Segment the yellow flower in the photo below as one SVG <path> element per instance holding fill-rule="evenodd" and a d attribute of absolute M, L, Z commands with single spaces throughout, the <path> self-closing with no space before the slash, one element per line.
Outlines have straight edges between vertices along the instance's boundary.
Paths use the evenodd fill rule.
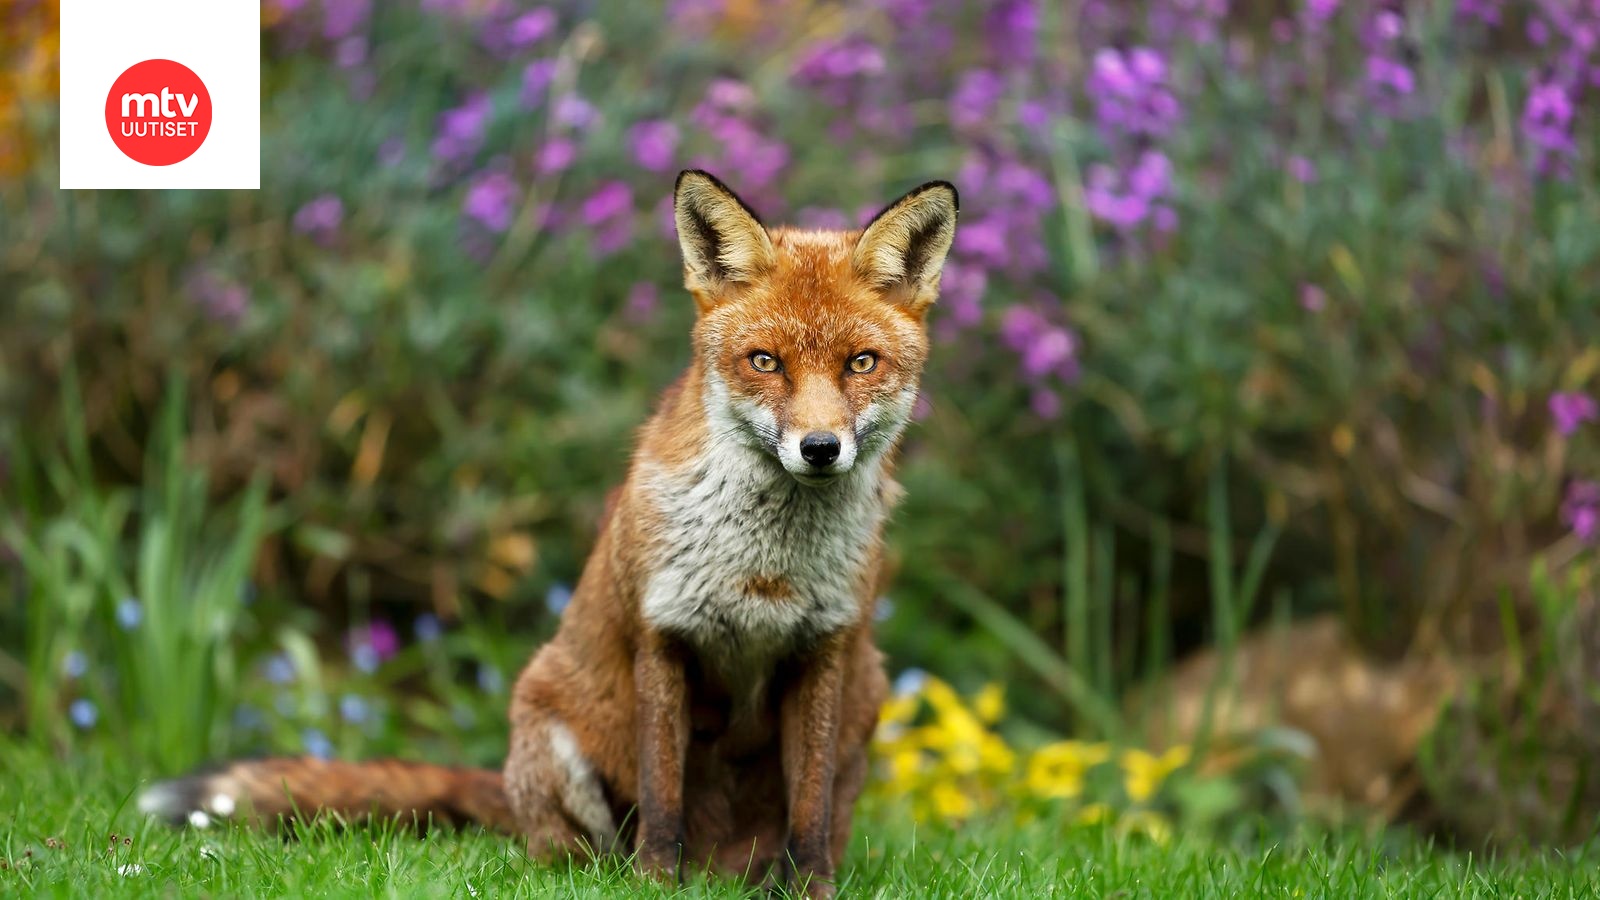
<path fill-rule="evenodd" d="M 999 721 L 1005 712 L 1004 691 L 999 683 L 990 682 L 974 697 L 973 708 L 980 720 L 987 724 L 993 724 Z"/>
<path fill-rule="evenodd" d="M 1029 761 L 1025 783 L 1030 794 L 1045 798 L 1073 798 L 1082 794 L 1085 773 L 1109 759 L 1110 751 L 1105 745 L 1068 740 L 1053 743 L 1040 748 L 1034 752 Z"/>
<path fill-rule="evenodd" d="M 920 772 L 923 760 L 920 752 L 914 749 L 902 749 L 893 753 L 890 758 L 890 779 L 902 794 L 910 783 Z"/>
<path fill-rule="evenodd" d="M 1169 820 L 1160 814 L 1147 810 L 1139 810 L 1128 813 L 1121 818 L 1119 825 L 1127 834 L 1142 834 L 1158 844 L 1165 845 L 1171 840 L 1172 826 Z"/>
<path fill-rule="evenodd" d="M 921 700 L 915 695 L 893 696 L 882 705 L 880 712 L 880 726 L 908 724 L 914 718 Z"/>
<path fill-rule="evenodd" d="M 954 711 L 965 712 L 964 705 L 952 687 L 941 679 L 934 677 L 928 677 L 925 682 L 921 692 L 938 715 L 942 716 Z"/>
<path fill-rule="evenodd" d="M 1120 763 L 1124 771 L 1125 789 L 1130 799 L 1136 802 L 1143 802 L 1149 799 L 1172 772 L 1186 764 L 1191 756 L 1189 746 L 1177 745 L 1158 756 L 1140 749 L 1127 749 L 1121 754 Z"/>
<path fill-rule="evenodd" d="M 934 809 L 939 817 L 949 820 L 963 819 L 971 815 L 974 810 L 974 804 L 972 798 L 949 781 L 941 781 L 934 784 L 929 795 Z"/>
<path fill-rule="evenodd" d="M 1016 754 L 1000 737 L 992 735 L 985 735 L 979 749 L 981 765 L 984 771 L 1008 776 L 1016 767 Z"/>
<path fill-rule="evenodd" d="M 1077 823 L 1084 825 L 1092 825 L 1107 821 L 1112 817 L 1112 810 L 1110 806 L 1104 803 L 1093 803 L 1085 806 L 1080 810 L 1076 818 Z"/>

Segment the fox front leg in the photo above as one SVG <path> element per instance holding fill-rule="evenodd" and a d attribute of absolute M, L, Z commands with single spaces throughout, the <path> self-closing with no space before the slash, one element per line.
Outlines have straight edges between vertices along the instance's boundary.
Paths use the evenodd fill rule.
<path fill-rule="evenodd" d="M 665 636 L 646 632 L 636 654 L 634 674 L 638 708 L 639 734 L 639 821 L 635 867 L 641 873 L 672 882 L 679 880 L 684 837 L 684 762 L 689 738 L 686 676 L 682 655 Z"/>
<path fill-rule="evenodd" d="M 828 898 L 835 895 L 833 859 L 831 853 L 831 827 L 842 686 L 847 636 L 839 634 L 826 640 L 808 660 L 782 699 L 781 714 L 782 761 L 788 801 L 789 833 L 785 862 L 794 887 L 803 889 L 808 898 Z"/>

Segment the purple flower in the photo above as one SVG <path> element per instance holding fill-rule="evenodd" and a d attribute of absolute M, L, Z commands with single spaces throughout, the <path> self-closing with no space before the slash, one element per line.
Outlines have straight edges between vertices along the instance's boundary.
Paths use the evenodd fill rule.
<path fill-rule="evenodd" d="M 1535 169 L 1542 175 L 1563 174 L 1570 159 L 1576 152 L 1573 130 L 1576 108 L 1573 96 L 1564 85 L 1554 80 L 1548 80 L 1534 85 L 1530 91 L 1521 119 L 1522 132 L 1534 150 Z"/>
<path fill-rule="evenodd" d="M 647 120 L 636 123 L 628 132 L 628 139 L 634 160 L 641 167 L 651 171 L 664 172 L 674 167 L 680 136 L 678 126 L 668 120 Z"/>
<path fill-rule="evenodd" d="M 619 181 L 612 181 L 604 184 L 585 200 L 582 205 L 580 215 L 584 224 L 593 227 L 604 223 L 619 215 L 632 214 L 633 193 L 626 183 Z"/>
<path fill-rule="evenodd" d="M 1004 218 L 998 214 L 990 214 L 964 223 L 956 233 L 955 246 L 960 255 L 976 260 L 978 264 L 991 269 L 1004 269 L 1010 265 L 1012 248 Z"/>
<path fill-rule="evenodd" d="M 1561 436 L 1568 437 L 1572 435 L 1585 423 L 1600 420 L 1600 406 L 1593 397 L 1578 392 L 1559 392 L 1549 395 L 1548 408 L 1556 429 Z"/>
<path fill-rule="evenodd" d="M 463 201 L 463 214 L 494 232 L 504 232 L 510 227 L 520 195 L 520 189 L 511 175 L 504 171 L 496 169 L 479 174 L 469 185 Z"/>
<path fill-rule="evenodd" d="M 1036 54 L 1040 17 L 1037 0 L 1000 0 L 992 4 L 984 20 L 985 36 L 990 56 L 996 63 L 1013 68 L 1029 64 Z"/>
<path fill-rule="evenodd" d="M 1600 482 L 1579 480 L 1570 484 L 1560 510 L 1561 519 L 1579 540 L 1590 543 L 1600 537 Z"/>
<path fill-rule="evenodd" d="M 1129 232 L 1151 219 L 1164 231 L 1171 231 L 1176 225 L 1176 212 L 1159 201 L 1169 196 L 1172 188 L 1172 166 L 1169 159 L 1159 151 L 1147 149 L 1124 175 L 1104 163 L 1089 167 L 1084 193 L 1085 204 L 1091 215 L 1122 232 Z"/>
<path fill-rule="evenodd" d="M 723 16 L 728 0 L 669 0 L 666 10 L 666 18 L 674 26 L 674 30 L 689 35 L 702 35 L 710 31 Z"/>
<path fill-rule="evenodd" d="M 479 92 L 469 96 L 461 105 L 446 111 L 440 116 L 437 133 L 432 143 L 432 153 L 438 159 L 445 162 L 454 162 L 462 160 L 475 154 L 480 146 L 492 112 L 492 105 L 486 93 Z"/>
<path fill-rule="evenodd" d="M 1306 311 L 1316 313 L 1324 310 L 1327 302 L 1326 292 L 1320 286 L 1310 283 L 1301 284 L 1299 295 L 1299 304 Z"/>
<path fill-rule="evenodd" d="M 971 129 L 982 125 L 989 120 L 1004 93 L 1005 85 L 1000 75 L 988 69 L 970 69 L 960 75 L 950 101 L 950 123 L 959 129 Z"/>
<path fill-rule="evenodd" d="M 982 318 L 982 298 L 988 286 L 988 275 L 983 267 L 958 260 L 950 260 L 945 264 L 941 278 L 940 292 L 941 302 L 948 310 L 947 318 L 959 328 L 966 328 L 978 324 Z"/>
<path fill-rule="evenodd" d="M 92 701 L 84 698 L 75 699 L 69 706 L 68 711 L 69 718 L 74 725 L 83 731 L 93 727 L 98 719 L 98 709 Z"/>
<path fill-rule="evenodd" d="M 726 112 L 743 112 L 755 107 L 756 97 L 754 90 L 744 82 L 730 78 L 717 78 L 708 83 L 705 102 Z"/>
<path fill-rule="evenodd" d="M 519 102 L 526 109 L 536 109 L 544 103 L 550 85 L 554 79 L 558 63 L 553 59 L 540 59 L 530 62 L 524 67 L 521 78 L 521 87 L 519 95 Z"/>
<path fill-rule="evenodd" d="M 378 664 L 398 653 L 399 643 L 398 636 L 393 626 L 386 621 L 379 619 L 351 629 L 347 636 L 347 647 L 353 660 L 359 669 L 368 672 L 375 670 Z"/>
<path fill-rule="evenodd" d="M 561 615 L 570 603 L 572 596 L 572 589 L 566 585 L 557 583 L 551 586 L 547 592 L 545 600 L 548 610 L 555 615 Z"/>
<path fill-rule="evenodd" d="M 335 62 L 340 68 L 351 69 L 361 65 L 367 59 L 368 51 L 368 43 L 366 37 L 362 35 L 353 35 L 339 41 L 335 48 Z"/>
<path fill-rule="evenodd" d="M 1095 108 L 1097 121 L 1107 137 L 1124 136 L 1159 138 L 1171 133 L 1181 116 L 1181 107 L 1167 84 L 1168 72 L 1166 61 L 1157 50 L 1146 47 L 1134 47 L 1125 52 L 1106 47 L 1096 53 L 1086 88 Z"/>
<path fill-rule="evenodd" d="M 580 131 L 588 129 L 598 121 L 599 113 L 593 104 L 577 94 L 566 94 L 556 99 L 551 116 L 558 125 Z"/>
<path fill-rule="evenodd" d="M 557 24 L 557 15 L 552 9 L 539 7 L 522 14 L 512 21 L 506 31 L 505 40 L 510 49 L 518 51 L 526 49 L 554 32 Z"/>
<path fill-rule="evenodd" d="M 1037 417 L 1043 420 L 1050 421 L 1059 417 L 1062 407 L 1062 403 L 1059 393 L 1054 390 L 1043 387 L 1037 387 L 1030 393 L 1030 408 Z"/>
<path fill-rule="evenodd" d="M 570 139 L 555 137 L 541 147 L 535 158 L 535 168 L 540 175 L 550 175 L 565 171 L 577 158 L 577 147 Z"/>
<path fill-rule="evenodd" d="M 632 191 L 624 182 L 612 181 L 602 185 L 581 204 L 579 212 L 580 221 L 594 232 L 593 247 L 601 256 L 609 255 L 622 247 L 631 239 L 634 207 Z"/>
<path fill-rule="evenodd" d="M 1372 56 L 1367 59 L 1366 72 L 1368 85 L 1379 98 L 1395 98 L 1408 96 L 1415 91 L 1415 76 L 1410 68 L 1397 60 L 1383 56 Z"/>
<path fill-rule="evenodd" d="M 1318 172 L 1315 163 L 1306 157 L 1299 155 L 1293 155 L 1287 160 L 1285 168 L 1289 175 L 1297 181 L 1303 183 L 1311 183 L 1317 180 Z"/>
<path fill-rule="evenodd" d="M 659 290 L 653 282 L 637 282 L 630 288 L 625 304 L 625 316 L 633 322 L 647 322 L 653 317 L 659 306 Z"/>
<path fill-rule="evenodd" d="M 849 230 L 852 222 L 844 211 L 836 208 L 816 207 L 804 207 L 796 212 L 793 219 L 798 227 L 816 230 Z"/>
<path fill-rule="evenodd" d="M 1341 0 L 1305 0 L 1304 9 L 1304 16 L 1308 24 L 1313 30 L 1317 30 L 1337 13 Z"/>
<path fill-rule="evenodd" d="M 812 89 L 827 103 L 841 108 L 859 97 L 864 81 L 885 71 L 886 62 L 882 51 L 866 37 L 852 34 L 841 38 L 824 38 L 802 49 L 794 66 L 793 75 L 796 82 Z"/>
<path fill-rule="evenodd" d="M 231 279 L 215 271 L 204 269 L 192 271 L 185 281 L 185 292 L 193 303 L 200 307 L 209 318 L 229 326 L 237 326 L 242 322 L 249 308 L 250 295 L 246 289 Z"/>
<path fill-rule="evenodd" d="M 331 40 L 338 40 L 349 36 L 365 23 L 371 12 L 371 0 L 322 0 L 323 18 L 323 36 Z"/>
<path fill-rule="evenodd" d="M 293 226 L 295 230 L 312 238 L 320 243 L 327 244 L 335 237 L 342 222 L 344 211 L 343 203 L 336 195 L 324 194 L 308 202 L 297 211 L 293 218 Z"/>
<path fill-rule="evenodd" d="M 1006 310 L 1001 319 L 1001 334 L 1003 342 L 1020 356 L 1023 373 L 1028 379 L 1037 383 L 1051 376 L 1066 382 L 1076 381 L 1079 371 L 1077 338 L 1070 330 L 1052 323 L 1034 308 L 1015 304 Z"/>

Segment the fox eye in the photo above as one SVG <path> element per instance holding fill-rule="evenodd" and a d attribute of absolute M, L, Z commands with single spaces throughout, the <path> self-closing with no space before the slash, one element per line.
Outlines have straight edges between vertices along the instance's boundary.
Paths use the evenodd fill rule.
<path fill-rule="evenodd" d="M 779 367 L 779 360 L 773 355 L 763 351 L 757 351 L 749 357 L 751 366 L 759 372 L 770 373 L 777 371 Z"/>
<path fill-rule="evenodd" d="M 869 373 L 875 369 L 878 361 L 877 355 L 871 352 L 863 352 L 851 358 L 849 362 L 849 368 L 852 373 L 859 374 Z"/>

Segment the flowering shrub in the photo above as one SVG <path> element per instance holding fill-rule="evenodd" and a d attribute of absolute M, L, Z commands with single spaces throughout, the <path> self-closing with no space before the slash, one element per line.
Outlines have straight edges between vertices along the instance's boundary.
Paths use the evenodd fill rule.
<path fill-rule="evenodd" d="M 1524 604 L 1529 559 L 1591 559 L 1600 529 L 1600 304 L 1593 114 L 1600 21 L 1592 4 L 1311 0 L 1262 8 L 1219 0 L 953 3 L 684 0 L 658 5 L 493 0 L 267 0 L 263 7 L 263 192 L 104 193 L 56 191 L 49 92 L 0 85 L 0 121 L 21 124 L 27 167 L 0 183 L 0 403 L 0 443 L 53 452 L 65 441 L 58 386 L 69 356 L 83 373 L 88 451 L 100 479 L 136 482 L 166 369 L 198 384 L 187 450 L 223 493 L 264 472 L 287 527 L 265 545 L 254 575 L 266 595 L 322 607 L 332 621 L 504 608 L 518 626 L 547 621 L 546 592 L 574 581 L 636 425 L 683 362 L 690 312 L 667 216 L 671 173 L 684 165 L 714 170 L 771 220 L 845 228 L 920 179 L 951 176 L 962 192 L 962 220 L 932 325 L 937 344 L 900 475 L 910 490 L 890 538 L 904 565 L 881 636 L 897 659 L 1009 681 L 1039 674 L 995 620 L 1056 647 L 1065 632 L 1089 642 L 1061 597 L 1092 592 L 1107 658 L 1094 683 L 1109 693 L 1139 678 L 1144 647 L 1188 649 L 1218 633 L 1210 607 L 1262 533 L 1283 536 L 1251 582 L 1290 611 L 1336 608 L 1369 639 L 1475 648 L 1498 639 L 1502 591 Z M 1039 721 L 1066 722 L 1065 680 L 1014 699 Z M 980 627 L 949 599 L 966 585 L 1000 610 Z M 52 33 L 41 4 L 21 3 L 6 18 Z M 1094 522 L 1096 538 L 1062 561 L 1077 519 Z"/>

